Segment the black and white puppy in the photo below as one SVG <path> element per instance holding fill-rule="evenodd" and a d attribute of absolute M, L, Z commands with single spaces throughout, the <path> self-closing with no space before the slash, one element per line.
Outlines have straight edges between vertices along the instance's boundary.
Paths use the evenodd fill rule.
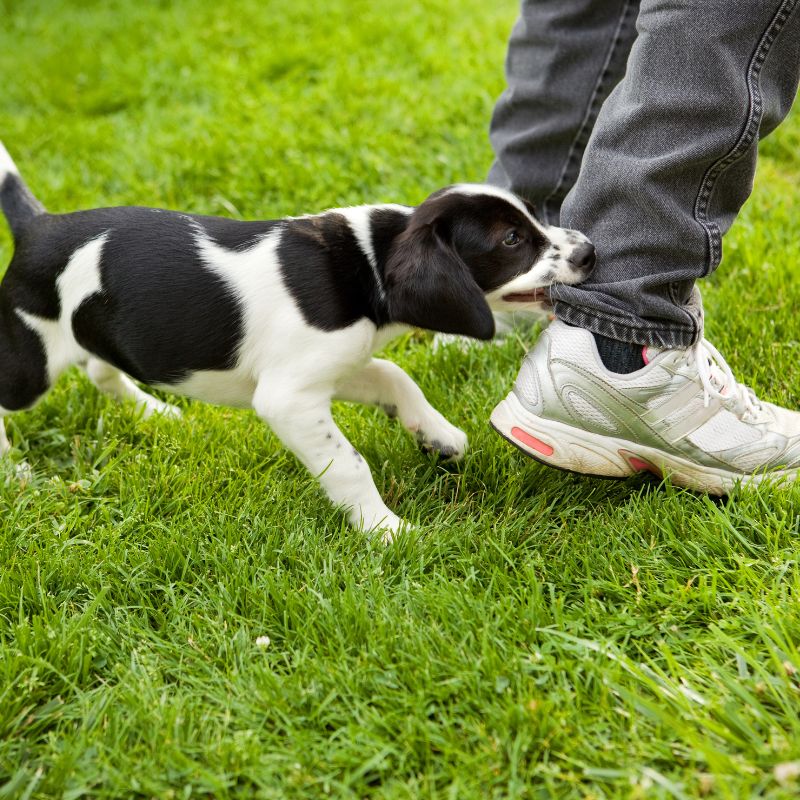
<path fill-rule="evenodd" d="M 538 307 L 552 282 L 579 283 L 594 264 L 594 249 L 583 235 L 537 222 L 530 206 L 509 192 L 483 185 L 459 185 L 437 191 L 416 208 L 397 205 L 359 206 L 275 221 L 239 221 L 140 207 L 109 208 L 49 215 L 28 190 L 4 147 L 0 143 L 0 201 L 14 237 L 15 253 L 0 287 L 0 455 L 10 448 L 1 417 L 35 404 L 68 366 L 79 363 L 99 389 L 136 403 L 144 413 L 178 414 L 178 410 L 142 391 L 132 380 L 213 403 L 253 408 L 320 482 L 333 504 L 345 507 L 354 526 L 383 529 L 386 539 L 403 524 L 381 499 L 366 463 L 334 423 L 330 406 L 333 399 L 380 405 L 414 433 L 423 448 L 456 459 L 466 451 L 466 436 L 429 405 L 419 387 L 397 366 L 372 354 L 411 326 L 486 339 L 495 333 L 492 311 Z"/>

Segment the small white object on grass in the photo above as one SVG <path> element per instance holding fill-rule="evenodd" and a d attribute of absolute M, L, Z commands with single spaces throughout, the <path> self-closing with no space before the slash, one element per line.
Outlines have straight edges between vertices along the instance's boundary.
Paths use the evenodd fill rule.
<path fill-rule="evenodd" d="M 259 647 L 265 648 L 269 646 L 271 642 L 270 637 L 265 635 L 257 637 L 255 644 Z"/>
<path fill-rule="evenodd" d="M 29 462 L 24 460 L 19 462 L 15 466 L 15 474 L 23 489 L 33 478 L 33 469 Z"/>
<path fill-rule="evenodd" d="M 794 782 L 800 775 L 800 761 L 780 763 L 775 765 L 774 770 L 775 780 L 781 785 L 785 785 Z"/>

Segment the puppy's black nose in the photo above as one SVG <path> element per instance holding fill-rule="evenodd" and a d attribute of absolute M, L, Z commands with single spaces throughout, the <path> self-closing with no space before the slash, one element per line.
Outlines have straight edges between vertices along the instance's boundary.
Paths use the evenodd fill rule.
<path fill-rule="evenodd" d="M 578 246 L 573 250 L 569 260 L 577 268 L 586 271 L 587 273 L 591 271 L 595 265 L 596 261 L 596 254 L 595 247 L 590 243 L 586 243 Z"/>

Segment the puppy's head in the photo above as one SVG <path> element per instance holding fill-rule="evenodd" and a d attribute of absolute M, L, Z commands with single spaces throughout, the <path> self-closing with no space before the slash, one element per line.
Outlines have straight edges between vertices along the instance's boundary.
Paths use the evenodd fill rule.
<path fill-rule="evenodd" d="M 531 205 L 511 193 L 491 186 L 464 184 L 440 190 L 425 200 L 411 215 L 407 227 L 393 242 L 386 265 L 385 273 L 390 319 L 428 329 L 486 339 L 494 335 L 493 310 L 541 309 L 548 299 L 547 287 L 556 282 L 577 284 L 587 277 L 595 262 L 594 248 L 586 237 L 577 232 L 542 224 L 536 220 Z"/>

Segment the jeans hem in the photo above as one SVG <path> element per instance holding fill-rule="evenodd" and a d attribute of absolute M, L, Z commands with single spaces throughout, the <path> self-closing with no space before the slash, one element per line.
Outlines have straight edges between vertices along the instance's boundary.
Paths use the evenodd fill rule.
<path fill-rule="evenodd" d="M 596 310 L 591 311 L 555 301 L 554 312 L 556 317 L 565 323 L 617 340 L 645 346 L 651 346 L 668 349 L 685 349 L 694 345 L 700 339 L 702 328 L 702 320 L 684 325 L 679 323 L 661 324 L 654 324 L 645 320 L 632 318 L 625 319 Z"/>

